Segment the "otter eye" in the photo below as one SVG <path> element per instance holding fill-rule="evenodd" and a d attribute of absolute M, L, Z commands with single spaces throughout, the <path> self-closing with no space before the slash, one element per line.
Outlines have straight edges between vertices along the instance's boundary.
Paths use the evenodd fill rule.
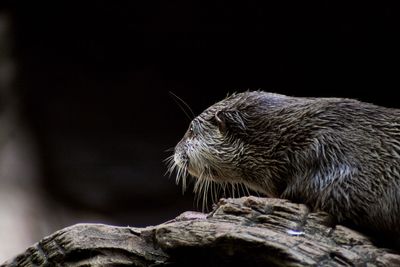
<path fill-rule="evenodd" d="M 190 126 L 188 130 L 187 135 L 189 137 L 193 137 L 195 135 L 194 130 L 193 124 L 190 124 Z"/>

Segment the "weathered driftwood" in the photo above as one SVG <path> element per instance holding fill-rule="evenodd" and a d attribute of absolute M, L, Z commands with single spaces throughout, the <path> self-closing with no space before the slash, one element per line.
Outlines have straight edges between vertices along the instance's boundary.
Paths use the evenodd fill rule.
<path fill-rule="evenodd" d="M 292 203 L 286 200 L 249 197 L 237 199 L 222 199 L 210 214 L 187 212 L 173 220 L 160 225 L 143 228 L 117 227 L 95 224 L 79 224 L 61 230 L 42 240 L 2 266 L 171 266 L 307 266 L 311 265 L 326 266 L 400 266 L 400 256 L 391 251 L 376 247 L 364 236 L 344 226 L 333 227 L 330 217 L 324 213 L 310 213 L 305 205 Z"/>

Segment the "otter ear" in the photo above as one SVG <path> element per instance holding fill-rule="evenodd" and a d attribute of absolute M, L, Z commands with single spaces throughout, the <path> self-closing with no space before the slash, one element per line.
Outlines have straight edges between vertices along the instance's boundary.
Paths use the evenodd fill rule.
<path fill-rule="evenodd" d="M 245 125 L 243 121 L 243 119 L 239 111 L 232 111 L 220 110 L 215 113 L 215 120 L 218 127 L 221 132 L 225 132 L 229 130 L 240 131 L 244 131 L 245 129 Z"/>
<path fill-rule="evenodd" d="M 226 130 L 226 120 L 224 114 L 226 112 L 222 111 L 217 111 L 215 114 L 215 120 L 220 131 L 221 132 L 225 132 Z"/>

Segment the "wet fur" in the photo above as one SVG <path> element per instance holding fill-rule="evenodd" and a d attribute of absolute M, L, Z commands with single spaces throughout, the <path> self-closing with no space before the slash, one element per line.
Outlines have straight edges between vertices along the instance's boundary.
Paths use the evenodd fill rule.
<path fill-rule="evenodd" d="M 314 209 L 325 211 L 335 216 L 338 222 L 349 221 L 359 226 L 383 233 L 400 233 L 400 110 L 390 109 L 350 99 L 328 98 L 300 98 L 256 91 L 232 95 L 210 107 L 193 120 L 183 139 L 176 145 L 174 155 L 171 159 L 171 169 L 178 168 L 178 178 L 185 178 L 188 173 L 197 178 L 195 189 L 203 194 L 215 184 L 228 185 L 241 185 L 271 197 L 285 198 L 307 204 Z"/>

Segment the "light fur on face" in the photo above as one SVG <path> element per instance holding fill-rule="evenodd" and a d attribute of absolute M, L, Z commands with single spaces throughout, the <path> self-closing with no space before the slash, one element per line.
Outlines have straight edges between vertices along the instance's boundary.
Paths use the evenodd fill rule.
<path fill-rule="evenodd" d="M 199 116 L 193 120 L 189 129 L 185 136 L 175 148 L 175 153 L 166 159 L 168 167 L 168 174 L 176 173 L 176 184 L 182 183 L 182 191 L 185 192 L 188 184 L 189 176 L 195 177 L 194 190 L 197 206 L 201 200 L 203 210 L 207 209 L 209 196 L 212 203 L 216 202 L 220 196 L 225 196 L 228 194 L 233 197 L 249 195 L 249 190 L 238 175 L 236 169 L 231 167 L 231 163 L 227 163 L 226 150 L 223 146 L 227 144 L 227 141 L 217 128 Z M 243 150 L 243 144 L 237 140 L 230 140 L 229 148 L 233 152 Z"/>

